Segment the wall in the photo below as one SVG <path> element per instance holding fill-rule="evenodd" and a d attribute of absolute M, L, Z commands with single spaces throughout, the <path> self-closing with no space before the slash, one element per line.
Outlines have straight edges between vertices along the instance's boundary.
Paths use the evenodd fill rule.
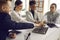
<path fill-rule="evenodd" d="M 56 3 L 57 5 L 57 10 L 60 9 L 60 0 L 50 0 L 50 5 L 52 3 Z"/>
<path fill-rule="evenodd" d="M 48 0 L 44 0 L 44 15 L 49 9 L 49 1 Z"/>

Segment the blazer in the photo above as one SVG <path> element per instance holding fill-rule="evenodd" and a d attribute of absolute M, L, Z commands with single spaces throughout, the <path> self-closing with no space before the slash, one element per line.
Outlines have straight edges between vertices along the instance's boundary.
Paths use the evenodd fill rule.
<path fill-rule="evenodd" d="M 34 13 L 34 18 L 31 12 L 29 11 L 27 11 L 26 14 L 26 20 L 32 22 L 33 22 L 37 21 L 37 17 L 39 22 L 40 21 L 42 20 L 42 14 L 36 11 Z"/>
<path fill-rule="evenodd" d="M 0 40 L 6 40 L 6 36 L 8 35 L 8 30 L 12 29 L 16 30 L 23 29 L 33 28 L 35 26 L 33 24 L 27 23 L 16 23 L 16 22 L 11 20 L 11 18 L 9 14 L 4 12 L 0 12 Z"/>

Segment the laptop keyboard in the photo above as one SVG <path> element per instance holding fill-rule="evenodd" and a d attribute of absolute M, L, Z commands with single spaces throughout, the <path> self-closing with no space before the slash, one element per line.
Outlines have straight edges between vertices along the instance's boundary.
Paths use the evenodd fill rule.
<path fill-rule="evenodd" d="M 31 32 L 41 34 L 46 34 L 46 33 L 48 29 L 47 27 L 39 27 L 41 28 L 36 28 Z"/>

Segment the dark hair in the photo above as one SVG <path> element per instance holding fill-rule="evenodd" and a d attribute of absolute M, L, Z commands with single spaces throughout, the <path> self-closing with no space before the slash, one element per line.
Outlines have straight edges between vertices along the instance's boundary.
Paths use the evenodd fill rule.
<path fill-rule="evenodd" d="M 22 2 L 21 0 L 17 0 L 16 2 L 15 0 L 15 6 L 17 6 L 23 3 Z"/>
<path fill-rule="evenodd" d="M 22 4 L 22 1 L 20 0 L 16 0 L 15 3 L 14 11 L 16 7 L 17 6 L 19 5 Z"/>
<path fill-rule="evenodd" d="M 30 6 L 36 4 L 36 2 L 34 1 L 30 1 L 29 4 Z"/>
<path fill-rule="evenodd" d="M 55 6 L 57 9 L 57 5 L 54 3 L 50 4 L 52 5 L 56 5 Z"/>
<path fill-rule="evenodd" d="M 14 11 L 15 9 L 17 7 L 14 7 Z"/>

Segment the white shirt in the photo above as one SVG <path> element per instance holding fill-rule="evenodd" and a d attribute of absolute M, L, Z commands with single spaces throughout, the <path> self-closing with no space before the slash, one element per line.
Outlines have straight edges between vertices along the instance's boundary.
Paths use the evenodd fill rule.
<path fill-rule="evenodd" d="M 13 11 L 11 14 L 11 20 L 18 22 L 26 22 L 26 21 L 25 18 L 26 20 L 25 13 L 22 11 L 18 11 L 20 12 Z"/>
<path fill-rule="evenodd" d="M 40 13 L 36 11 L 34 11 L 34 18 L 31 12 L 29 11 L 27 11 L 26 14 L 26 20 L 32 22 L 33 22 L 37 21 L 37 17 L 39 22 L 40 21 L 42 20 L 42 13 Z"/>
<path fill-rule="evenodd" d="M 53 22 L 55 21 L 50 21 L 53 23 L 60 24 L 60 14 L 57 12 L 52 13 L 50 12 L 51 11 L 47 12 L 44 16 L 43 20 L 47 22 L 51 22 L 47 20 L 49 19 L 52 20 L 50 18 L 54 19 L 53 17 L 57 17 L 55 16 L 54 15 L 58 14 L 58 16 L 55 20 L 57 21 Z M 51 17 L 49 18 L 48 19 L 48 15 Z M 52 15 L 53 13 L 53 16 Z"/>

